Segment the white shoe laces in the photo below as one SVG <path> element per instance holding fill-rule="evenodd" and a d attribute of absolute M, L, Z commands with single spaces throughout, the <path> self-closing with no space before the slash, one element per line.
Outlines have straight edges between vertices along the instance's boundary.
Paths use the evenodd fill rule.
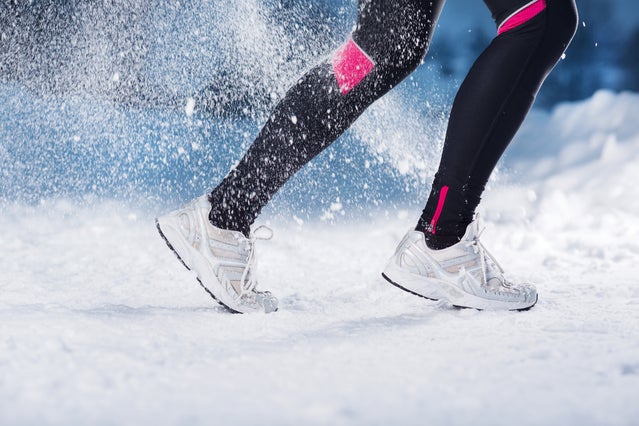
<path fill-rule="evenodd" d="M 252 271 L 250 270 L 255 270 L 257 263 L 257 258 L 255 255 L 255 244 L 257 240 L 268 240 L 272 239 L 273 235 L 272 229 L 265 225 L 261 225 L 252 232 L 248 240 L 249 256 L 240 281 L 242 293 L 238 296 L 241 297 L 252 292 L 255 288 L 257 284 L 255 273 L 248 274 Z"/>
<path fill-rule="evenodd" d="M 501 275 L 503 276 L 504 270 L 499 263 L 495 258 L 486 248 L 479 239 L 481 235 L 484 232 L 485 228 L 484 226 L 477 234 L 474 238 L 470 243 L 473 247 L 474 252 L 479 254 L 482 273 L 484 283 L 487 284 L 488 280 L 486 270 L 487 272 L 487 264 L 486 259 L 488 258 L 498 269 Z M 501 284 L 507 287 L 510 287 L 505 279 L 501 279 Z"/>

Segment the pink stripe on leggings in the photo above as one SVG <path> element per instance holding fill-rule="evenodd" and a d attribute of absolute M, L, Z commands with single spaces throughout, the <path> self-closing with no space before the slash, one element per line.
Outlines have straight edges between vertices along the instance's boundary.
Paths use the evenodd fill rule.
<path fill-rule="evenodd" d="M 438 204 L 434 215 L 431 221 L 430 226 L 430 231 L 434 236 L 436 233 L 436 227 L 444 206 L 447 194 L 449 187 L 447 186 L 442 186 L 439 196 Z"/>
<path fill-rule="evenodd" d="M 546 7 L 546 0 L 533 0 L 512 14 L 501 23 L 498 28 L 498 35 L 510 30 L 529 21 L 543 11 Z"/>
<path fill-rule="evenodd" d="M 342 95 L 345 95 L 356 86 L 371 72 L 375 65 L 371 58 L 350 38 L 347 43 L 337 50 L 333 58 L 332 62 L 334 73 L 338 83 Z"/>

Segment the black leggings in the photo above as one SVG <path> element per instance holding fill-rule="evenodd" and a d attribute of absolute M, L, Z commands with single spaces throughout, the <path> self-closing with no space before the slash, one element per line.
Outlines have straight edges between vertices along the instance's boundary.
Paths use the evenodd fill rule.
<path fill-rule="evenodd" d="M 341 135 L 371 104 L 399 83 L 422 62 L 445 0 L 360 0 L 359 13 L 356 27 L 348 41 L 328 60 L 309 71 L 289 90 L 240 162 L 211 193 L 211 222 L 218 227 L 240 231 L 246 234 L 261 210 L 282 185 L 303 166 Z M 485 0 L 501 32 L 478 59 L 461 87 L 453 105 L 441 162 L 429 199 L 417 227 L 433 239 L 460 235 L 471 220 L 488 177 L 526 115 L 543 80 L 558 60 L 574 34 L 577 18 L 574 0 Z"/>

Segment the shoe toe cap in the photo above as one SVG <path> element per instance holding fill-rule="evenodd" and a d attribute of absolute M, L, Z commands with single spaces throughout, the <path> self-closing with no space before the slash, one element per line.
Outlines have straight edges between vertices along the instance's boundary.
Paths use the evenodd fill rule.
<path fill-rule="evenodd" d="M 262 306 L 265 313 L 271 313 L 277 311 L 278 307 L 278 299 L 269 292 L 267 291 L 265 292 L 261 292 L 257 293 L 256 297 L 256 301 L 259 306 Z"/>

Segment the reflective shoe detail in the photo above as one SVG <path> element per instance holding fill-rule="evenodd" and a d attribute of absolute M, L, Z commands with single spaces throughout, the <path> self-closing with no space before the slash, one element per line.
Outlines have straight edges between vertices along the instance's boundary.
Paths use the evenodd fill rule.
<path fill-rule="evenodd" d="M 400 244 L 383 272 L 384 278 L 397 286 L 416 294 L 431 299 L 444 299 L 456 306 L 481 309 L 525 310 L 535 305 L 538 297 L 535 287 L 527 284 L 514 284 L 504 277 L 503 270 L 479 240 L 480 234 L 477 220 L 469 225 L 464 236 L 460 242 L 444 250 L 431 250 L 426 245 L 424 235 L 417 231 L 409 231 Z"/>
<path fill-rule="evenodd" d="M 169 246 L 188 269 L 196 272 L 200 284 L 220 303 L 233 311 L 242 313 L 257 312 L 272 312 L 277 310 L 278 301 L 270 292 L 257 290 L 255 242 L 259 239 L 271 239 L 272 231 L 265 227 L 258 227 L 250 238 L 246 238 L 242 233 L 218 228 L 212 225 L 207 218 L 211 207 L 207 196 L 202 196 L 178 210 L 157 218 L 156 223 L 158 230 Z"/>

